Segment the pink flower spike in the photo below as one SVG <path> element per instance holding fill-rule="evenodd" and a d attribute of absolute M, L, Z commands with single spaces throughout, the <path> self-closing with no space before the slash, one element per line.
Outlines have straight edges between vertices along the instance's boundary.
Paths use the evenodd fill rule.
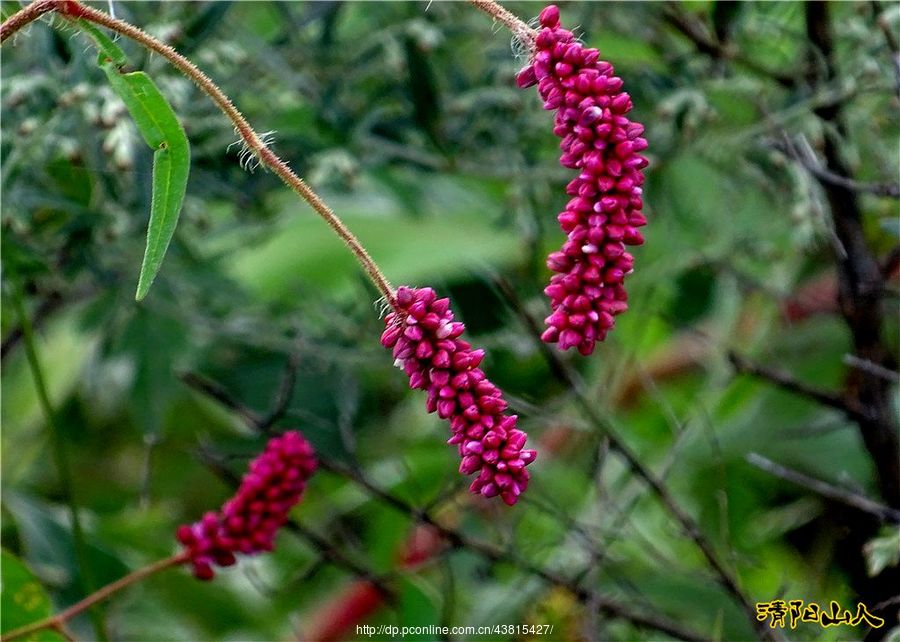
<path fill-rule="evenodd" d="M 623 245 L 641 245 L 645 240 L 637 228 L 644 225 L 642 190 L 647 159 L 637 153 L 647 148 L 643 125 L 630 121 L 626 115 L 633 107 L 632 98 L 622 90 L 623 80 L 615 75 L 611 64 L 599 59 L 598 50 L 583 47 L 570 32 L 560 27 L 558 7 L 550 4 L 541 11 L 539 21 L 541 28 L 535 40 L 535 56 L 520 74 L 519 86 L 523 88 L 536 84 L 546 110 L 556 110 L 553 133 L 562 139 L 560 164 L 580 172 L 566 187 L 567 194 L 576 196 L 558 216 L 560 227 L 568 238 L 561 251 L 549 254 L 546 265 L 554 274 L 544 292 L 548 296 L 553 314 L 547 317 L 548 328 L 542 335 L 542 341 L 558 344 L 561 349 L 575 348 L 583 355 L 592 354 L 596 341 L 601 341 L 612 326 L 611 316 L 627 309 L 624 277 L 632 271 L 631 257 L 621 249 Z"/>
<path fill-rule="evenodd" d="M 516 503 L 519 494 L 527 488 L 529 475 L 524 468 L 536 458 L 535 450 L 522 450 L 527 439 L 527 434 L 516 428 L 517 416 L 506 414 L 507 404 L 498 388 L 488 380 L 479 366 L 484 356 L 484 350 L 474 349 L 462 337 L 465 325 L 455 320 L 447 299 L 438 299 L 431 288 L 415 289 L 403 286 L 396 293 L 397 310 L 385 317 L 386 328 L 382 336 L 382 344 L 394 353 L 409 378 L 411 389 L 421 388 L 427 390 L 426 409 L 449 422 L 453 434 L 447 443 L 456 446 L 461 458 L 459 469 L 463 475 L 479 474 L 470 487 L 471 493 L 491 497 L 498 496 L 509 505 Z M 417 327 L 417 333 L 396 330 L 411 327 Z"/>
<path fill-rule="evenodd" d="M 226 501 L 220 511 L 206 513 L 198 523 L 179 526 L 175 536 L 186 550 L 196 578 L 210 581 L 215 575 L 212 565 L 229 566 L 236 562 L 235 553 L 250 555 L 273 549 L 277 530 L 287 521 L 289 511 L 300 499 L 307 480 L 315 472 L 317 464 L 313 448 L 298 431 L 288 431 L 269 440 L 263 453 L 253 460 L 233 497 Z"/>

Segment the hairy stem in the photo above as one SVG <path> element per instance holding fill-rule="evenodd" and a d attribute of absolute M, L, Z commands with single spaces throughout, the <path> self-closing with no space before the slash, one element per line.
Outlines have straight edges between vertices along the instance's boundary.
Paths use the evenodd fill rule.
<path fill-rule="evenodd" d="M 141 568 L 103 587 L 61 612 L 55 615 L 11 631 L 0 637 L 0 642 L 7 642 L 27 635 L 34 632 L 45 629 L 63 630 L 64 623 L 119 591 L 156 573 L 173 566 L 179 565 L 188 560 L 187 552 L 183 552 L 163 559 Z"/>
<path fill-rule="evenodd" d="M 193 63 L 172 48 L 135 26 L 72 0 L 39 0 L 39 10 L 33 10 L 34 4 L 12 16 L 0 26 L 1 42 L 20 29 L 43 14 L 55 10 L 68 18 L 81 18 L 102 26 L 130 38 L 166 59 L 208 96 L 232 123 L 237 133 L 251 151 L 289 187 L 309 204 L 350 249 L 376 288 L 393 307 L 395 302 L 393 289 L 377 265 L 356 237 L 327 204 L 280 158 L 273 152 L 221 89 Z"/>
<path fill-rule="evenodd" d="M 470 0 L 472 5 L 491 16 L 498 22 L 502 24 L 527 45 L 529 49 L 533 49 L 536 36 L 538 32 L 501 5 L 493 0 Z"/>
<path fill-rule="evenodd" d="M 60 0 L 38 0 L 33 2 L 20 11 L 14 14 L 0 25 L 0 44 L 9 37 L 25 26 L 29 24 L 43 15 L 59 8 Z"/>
<path fill-rule="evenodd" d="M 65 444 L 50 399 L 37 351 L 31 322 L 26 312 L 21 291 L 17 288 L 12 291 L 13 307 L 21 325 L 23 342 L 27 359 L 32 375 L 39 403 L 44 414 L 49 428 L 54 459 L 62 492 L 68 506 L 72 525 L 72 534 L 76 559 L 83 591 L 87 593 L 94 588 L 93 577 L 87 557 L 87 550 Z M 99 640 L 106 640 L 104 621 L 99 610 L 91 610 L 89 614 Z"/>

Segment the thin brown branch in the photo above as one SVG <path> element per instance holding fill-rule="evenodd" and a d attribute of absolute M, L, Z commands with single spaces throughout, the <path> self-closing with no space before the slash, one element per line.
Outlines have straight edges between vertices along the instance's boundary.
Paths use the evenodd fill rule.
<path fill-rule="evenodd" d="M 838 299 L 841 313 L 850 331 L 856 358 L 893 370 L 896 360 L 882 339 L 884 280 L 879 264 L 867 243 L 862 213 L 856 192 L 844 185 L 822 181 L 822 186 L 829 204 L 839 248 L 835 257 L 838 269 Z M 881 493 L 887 504 L 894 508 L 900 508 L 900 441 L 890 382 L 865 370 L 853 369 L 848 377 L 847 398 L 853 400 L 853 405 L 866 410 L 857 420 L 863 441 L 875 465 Z M 815 0 L 804 4 L 807 36 L 812 48 L 809 56 L 822 64 L 810 64 L 810 80 L 814 87 L 833 82 L 837 76 L 829 3 Z M 853 180 L 849 166 L 843 157 L 840 146 L 846 130 L 842 115 L 842 102 L 816 108 L 813 112 L 826 124 L 823 155 L 825 169 L 834 175 Z"/>
<path fill-rule="evenodd" d="M 94 296 L 98 290 L 91 286 L 64 293 L 54 290 L 47 293 L 35 307 L 31 321 L 33 328 L 38 329 L 54 314 L 64 307 L 80 303 Z M 0 344 L 0 358 L 6 358 L 9 354 L 18 344 L 22 338 L 22 326 L 18 325 L 11 328 L 3 338 Z M 57 266 L 62 265 L 57 262 Z"/>
<path fill-rule="evenodd" d="M 830 186 L 841 187 L 857 193 L 867 193 L 882 197 L 900 199 L 900 183 L 881 183 L 861 182 L 835 173 L 822 166 L 815 157 L 807 145 L 799 145 L 783 131 L 784 143 L 777 142 L 773 145 L 777 150 L 786 155 L 798 163 L 824 186 Z"/>
<path fill-rule="evenodd" d="M 47 13 L 57 10 L 62 3 L 62 0 L 38 0 L 26 6 L 25 8 L 14 14 L 0 25 L 0 45 L 4 42 L 11 36 L 21 29 L 42 16 Z"/>
<path fill-rule="evenodd" d="M 827 391 L 806 383 L 799 381 L 790 374 L 782 370 L 755 363 L 731 350 L 728 354 L 728 359 L 738 373 L 751 375 L 769 382 L 784 390 L 811 400 L 817 403 L 843 412 L 856 421 L 863 418 L 862 409 L 853 406 L 841 395 Z"/>
<path fill-rule="evenodd" d="M 843 362 L 850 367 L 862 370 L 868 373 L 881 378 L 888 382 L 895 384 L 900 383 L 900 374 L 896 371 L 860 358 L 851 354 L 845 354 L 843 358 Z"/>
<path fill-rule="evenodd" d="M 794 77 L 765 67 L 730 46 L 723 45 L 712 35 L 708 33 L 704 25 L 700 19 L 684 12 L 678 3 L 669 1 L 665 5 L 663 16 L 666 22 L 691 41 L 697 51 L 715 60 L 729 60 L 741 65 L 757 75 L 771 79 L 783 87 L 789 89 L 797 85 Z"/>
<path fill-rule="evenodd" d="M 188 559 L 187 552 L 182 552 L 138 569 L 127 575 L 101 588 L 58 614 L 8 632 L 0 636 L 0 642 L 9 642 L 43 629 L 54 629 L 60 632 L 64 623 L 95 605 L 105 600 L 119 591 L 152 575 L 168 568 L 182 564 Z"/>
<path fill-rule="evenodd" d="M 893 31 L 890 22 L 886 13 L 878 0 L 872 0 L 871 4 L 876 18 L 876 23 L 883 34 L 887 45 L 891 54 L 892 65 L 894 73 L 896 93 L 900 94 L 900 44 L 896 35 Z"/>
<path fill-rule="evenodd" d="M 875 516 L 880 520 L 900 524 L 900 511 L 886 506 L 863 495 L 838 487 L 819 479 L 814 478 L 779 464 L 755 452 L 751 452 L 745 457 L 749 463 L 766 472 L 779 478 L 799 485 L 823 497 L 846 505 Z"/>
<path fill-rule="evenodd" d="M 474 552 L 492 563 L 508 563 L 553 585 L 569 591 L 582 603 L 595 604 L 600 611 L 608 615 L 624 619 L 640 626 L 664 632 L 683 640 L 702 640 L 698 634 L 665 617 L 636 611 L 612 598 L 599 595 L 582 587 L 578 582 L 533 564 L 516 553 L 469 537 L 457 530 L 444 526 L 428 511 L 415 506 L 403 499 L 374 485 L 358 471 L 333 461 L 321 461 L 322 468 L 349 479 L 386 504 L 424 524 L 430 526 L 454 547 Z"/>
<path fill-rule="evenodd" d="M 216 382 L 198 373 L 188 372 L 179 375 L 182 382 L 194 389 L 215 400 L 239 416 L 247 423 L 255 428 L 261 425 L 263 420 L 255 411 L 237 401 L 225 388 Z"/>
<path fill-rule="evenodd" d="M 536 36 L 538 32 L 530 27 L 523 21 L 493 0 L 470 0 L 472 5 L 491 16 L 498 22 L 502 24 L 513 33 L 513 35 L 521 40 L 529 50 L 533 49 Z"/>
<path fill-rule="evenodd" d="M 261 419 L 257 429 L 263 432 L 267 432 L 280 420 L 285 416 L 295 387 L 297 370 L 299 365 L 298 358 L 295 354 L 291 354 L 288 359 L 282 379 L 275 397 L 274 407 L 265 417 Z"/>

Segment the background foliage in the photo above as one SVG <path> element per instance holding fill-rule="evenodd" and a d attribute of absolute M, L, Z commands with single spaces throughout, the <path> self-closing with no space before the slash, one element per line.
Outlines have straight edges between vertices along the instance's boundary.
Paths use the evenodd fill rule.
<path fill-rule="evenodd" d="M 148 299 L 133 302 L 149 209 L 151 154 L 99 69 L 86 37 L 60 25 L 35 24 L 4 49 L 2 95 L 3 421 L 3 567 L 23 559 L 59 609 L 83 593 L 46 427 L 7 297 L 24 290 L 54 407 L 74 469 L 73 489 L 83 510 L 92 580 L 97 586 L 174 550 L 173 529 L 221 503 L 231 490 L 215 469 L 239 470 L 263 440 L 244 419 L 197 388 L 215 383 L 227 398 L 263 416 L 286 401 L 276 428 L 300 427 L 332 466 L 316 476 L 295 516 L 302 530 L 282 533 L 275 554 L 245 560 L 207 585 L 173 570 L 119 596 L 104 610 L 113 639 L 271 639 L 320 635 L 344 619 L 360 575 L 380 578 L 393 596 L 360 622 L 463 625 L 552 622 L 555 639 L 659 639 L 660 633 L 598 614 L 596 606 L 534 575 L 542 567 L 647 614 L 663 614 L 713 639 L 747 639 L 753 629 L 666 512 L 583 415 L 522 319 L 545 316 L 543 259 L 562 239 L 555 220 L 571 172 L 559 166 L 557 142 L 535 92 L 516 90 L 509 34 L 463 2 L 115 3 L 116 13 L 175 46 L 216 79 L 258 130 L 274 130 L 275 147 L 355 231 L 394 284 L 430 285 L 451 296 L 476 343 L 487 349 L 486 371 L 505 391 L 540 451 L 528 493 L 516 508 L 468 499 L 443 424 L 425 410 L 380 345 L 377 297 L 329 229 L 269 173 L 242 171 L 231 128 L 210 103 L 161 59 L 120 40 L 134 66 L 150 74 L 176 109 L 191 142 L 192 166 L 180 227 Z M 873 465 L 854 424 L 841 412 L 734 371 L 729 350 L 827 390 L 846 384 L 851 337 L 835 303 L 834 233 L 824 189 L 795 156 L 821 153 L 828 127 L 813 111 L 824 104 L 842 105 L 841 151 L 860 182 L 881 183 L 897 178 L 898 93 L 890 43 L 900 21 L 898 8 L 847 1 L 830 5 L 839 76 L 813 87 L 802 3 L 701 3 L 568 3 L 562 17 L 616 66 L 635 102 L 634 117 L 647 125 L 651 159 L 645 195 L 650 223 L 628 284 L 632 307 L 592 358 L 562 356 L 581 376 L 591 403 L 669 487 L 738 574 L 753 601 L 787 598 L 854 606 L 870 585 L 861 547 L 877 535 L 895 532 L 843 505 L 770 475 L 745 459 L 752 452 L 873 499 L 880 497 Z M 898 242 L 897 201 L 860 191 L 866 238 L 876 257 L 887 257 Z M 406 506 L 419 508 L 468 540 L 488 543 L 509 555 L 493 560 L 461 542 L 443 545 Z M 684 37 L 678 19 L 701 25 L 723 45 L 717 56 Z M 791 637 L 828 640 L 847 637 L 849 629 L 802 624 Z M 508 7 L 527 21 L 542 5 L 520 2 Z M 896 318 L 891 314 L 883 341 L 896 354 Z M 86 617 L 72 625 L 79 638 L 94 635 Z M 897 280 L 888 280 L 887 303 L 896 313 Z"/>

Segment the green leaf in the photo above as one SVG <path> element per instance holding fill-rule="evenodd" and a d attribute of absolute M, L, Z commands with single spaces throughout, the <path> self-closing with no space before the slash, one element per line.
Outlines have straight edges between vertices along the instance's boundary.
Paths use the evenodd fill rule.
<path fill-rule="evenodd" d="M 174 111 L 151 78 L 142 71 L 123 73 L 121 69 L 127 62 L 125 55 L 115 43 L 97 29 L 86 23 L 82 25 L 96 43 L 100 51 L 99 62 L 113 89 L 124 102 L 144 140 L 154 152 L 153 165 L 151 210 L 145 251 L 135 298 L 140 301 L 145 297 L 160 268 L 176 227 L 185 195 L 190 165 L 190 149 L 186 135 Z"/>
<path fill-rule="evenodd" d="M 399 620 L 404 626 L 415 627 L 426 627 L 440 624 L 439 612 L 432 598 L 413 577 L 402 579 L 398 610 Z M 434 639 L 434 635 L 422 634 L 410 634 L 405 637 L 411 640 L 429 640 Z"/>
<path fill-rule="evenodd" d="M 150 78 L 144 72 L 134 72 L 123 74 L 112 60 L 107 60 L 102 66 L 114 89 L 124 101 L 138 128 L 148 145 L 155 150 L 153 164 L 153 187 L 146 248 L 142 264 L 136 296 L 136 301 L 144 298 L 157 274 L 175 230 L 185 194 L 190 164 L 190 153 L 187 138 L 173 110 Z"/>
<path fill-rule="evenodd" d="M 867 564 L 867 570 L 870 577 L 874 577 L 881 573 L 885 568 L 896 566 L 900 563 L 900 529 L 892 528 L 885 534 L 872 539 L 864 545 L 864 552 Z"/>
<path fill-rule="evenodd" d="M 82 580 L 69 524 L 59 506 L 25 494 L 11 491 L 4 493 L 3 506 L 10 514 L 23 544 L 22 555 L 30 566 L 39 571 L 62 604 L 71 604 L 84 596 Z M 102 586 L 125 575 L 129 569 L 117 556 L 101 546 L 89 536 L 87 540 L 87 563 L 97 586 Z M 81 510 L 87 524 L 96 524 L 94 512 Z M 91 535 L 92 527 L 86 535 Z"/>
<path fill-rule="evenodd" d="M 0 565 L 0 609 L 2 609 L 2 623 L 0 623 L 0 632 L 6 633 L 12 630 L 41 620 L 51 615 L 52 609 L 49 598 L 40 583 L 22 561 L 7 551 L 2 549 L 2 565 Z M 29 642 L 57 642 L 63 640 L 60 634 L 52 630 L 41 630 L 19 639 Z"/>
<path fill-rule="evenodd" d="M 79 27 L 88 33 L 94 40 L 99 50 L 99 56 L 98 65 L 102 66 L 106 60 L 110 60 L 120 68 L 127 64 L 127 58 L 123 51 L 107 36 L 100 30 L 91 23 L 83 19 L 79 19 Z"/>

